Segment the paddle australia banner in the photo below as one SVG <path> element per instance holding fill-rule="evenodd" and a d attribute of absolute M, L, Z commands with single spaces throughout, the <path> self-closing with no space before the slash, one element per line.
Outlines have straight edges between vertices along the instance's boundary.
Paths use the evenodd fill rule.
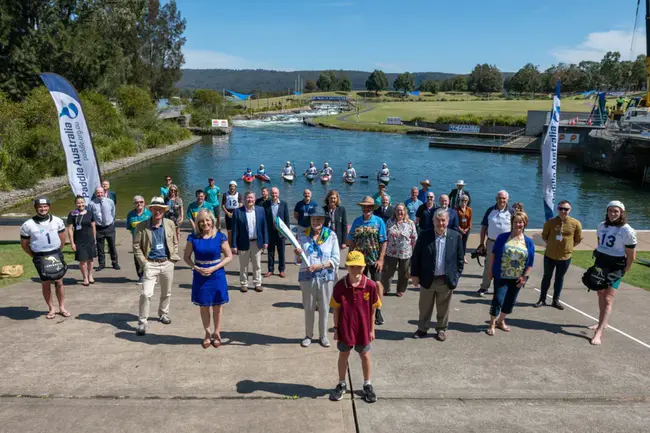
<path fill-rule="evenodd" d="M 551 114 L 547 132 L 542 145 L 542 183 L 544 206 L 545 216 L 547 220 L 552 218 L 554 214 L 557 180 L 557 154 L 559 138 L 560 104 L 560 81 L 558 81 L 553 101 L 553 108 Z"/>
<path fill-rule="evenodd" d="M 99 169 L 91 137 L 81 105 L 79 96 L 73 86 L 62 76 L 52 73 L 43 73 L 41 77 L 56 105 L 62 143 L 66 154 L 68 177 L 74 195 L 82 195 L 88 202 L 91 198 L 97 186 L 101 186 Z"/>

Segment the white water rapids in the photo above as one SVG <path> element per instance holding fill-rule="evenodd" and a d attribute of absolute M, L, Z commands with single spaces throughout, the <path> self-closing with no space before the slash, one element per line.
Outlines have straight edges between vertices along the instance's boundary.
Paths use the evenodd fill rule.
<path fill-rule="evenodd" d="M 319 117 L 340 114 L 339 106 L 322 106 L 317 109 L 295 113 L 277 114 L 269 115 L 256 119 L 237 119 L 232 122 L 234 127 L 241 127 L 256 128 L 269 126 L 292 125 L 302 123 L 304 118 Z"/>

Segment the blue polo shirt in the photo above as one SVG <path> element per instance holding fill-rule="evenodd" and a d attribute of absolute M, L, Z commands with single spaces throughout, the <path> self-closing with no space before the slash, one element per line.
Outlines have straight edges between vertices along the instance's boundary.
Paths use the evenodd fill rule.
<path fill-rule="evenodd" d="M 415 221 L 416 217 L 416 213 L 419 207 L 423 205 L 423 202 L 418 199 L 414 200 L 410 198 L 405 201 L 405 205 L 409 218 L 413 221 Z"/>
<path fill-rule="evenodd" d="M 298 224 L 303 227 L 309 227 L 309 220 L 308 216 L 313 210 L 317 208 L 318 205 L 312 200 L 307 204 L 302 200 L 295 205 L 294 210 L 298 215 Z"/>
<path fill-rule="evenodd" d="M 127 214 L 126 223 L 126 227 L 131 233 L 133 237 L 135 235 L 136 227 L 140 222 L 150 219 L 152 215 L 149 209 L 144 208 L 142 214 L 138 215 L 136 211 L 132 210 Z"/>
<path fill-rule="evenodd" d="M 431 189 L 424 191 L 424 189 L 421 189 L 418 194 L 418 200 L 419 200 L 423 203 L 427 202 L 426 201 L 426 196 L 427 192 L 431 191 Z"/>

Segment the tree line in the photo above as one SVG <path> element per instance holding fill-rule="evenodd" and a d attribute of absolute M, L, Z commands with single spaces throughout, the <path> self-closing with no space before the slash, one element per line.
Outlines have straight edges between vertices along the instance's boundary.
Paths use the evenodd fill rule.
<path fill-rule="evenodd" d="M 595 90 L 641 90 L 647 85 L 646 55 L 640 55 L 633 61 L 622 61 L 620 52 L 607 52 L 600 62 L 583 61 L 578 64 L 568 64 L 561 63 L 540 71 L 539 67 L 529 63 L 513 74 L 502 73 L 496 65 L 478 64 L 469 75 L 458 75 L 442 80 L 424 79 L 418 83 L 416 74 L 405 72 L 398 75 L 390 83 L 386 73 L 380 70 L 372 71 L 365 82 L 365 89 L 376 93 L 391 88 L 397 91 L 408 92 L 416 90 L 434 93 L 441 91 L 470 91 L 475 93 L 510 92 L 522 93 L 553 92 L 559 79 L 562 83 L 562 91 L 571 93 Z M 349 91 L 347 86 L 339 85 L 334 71 L 323 71 L 316 82 L 308 82 L 305 91 L 327 91 L 334 90 Z"/>
<path fill-rule="evenodd" d="M 184 62 L 182 51 L 186 22 L 178 8 L 175 0 L 170 0 L 161 5 L 161 0 L 53 0 L 45 1 L 23 0 L 0 0 L 0 91 L 15 101 L 25 98 L 33 88 L 41 85 L 39 74 L 43 72 L 58 72 L 65 76 L 79 91 L 94 90 L 109 96 L 115 96 L 116 89 L 123 85 L 134 85 L 148 89 L 153 97 L 165 97 L 174 94 L 175 85 L 181 78 L 181 67 Z"/>

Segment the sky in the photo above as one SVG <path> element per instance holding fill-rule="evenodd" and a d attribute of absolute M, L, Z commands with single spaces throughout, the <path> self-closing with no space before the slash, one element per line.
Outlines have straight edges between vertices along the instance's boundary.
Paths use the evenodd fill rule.
<path fill-rule="evenodd" d="M 495 64 L 503 71 L 515 71 L 527 63 L 533 63 L 543 69 L 560 62 L 577 64 L 582 60 L 599 61 L 607 51 L 619 51 L 626 60 L 645 52 L 644 1 L 641 7 L 639 25 L 632 45 L 637 0 L 406 0 L 398 1 L 364 0 L 177 0 L 178 7 L 187 21 L 184 68 L 273 69 L 282 71 L 336 69 L 371 71 L 378 68 L 386 72 L 428 72 L 469 73 L 477 63 Z"/>

